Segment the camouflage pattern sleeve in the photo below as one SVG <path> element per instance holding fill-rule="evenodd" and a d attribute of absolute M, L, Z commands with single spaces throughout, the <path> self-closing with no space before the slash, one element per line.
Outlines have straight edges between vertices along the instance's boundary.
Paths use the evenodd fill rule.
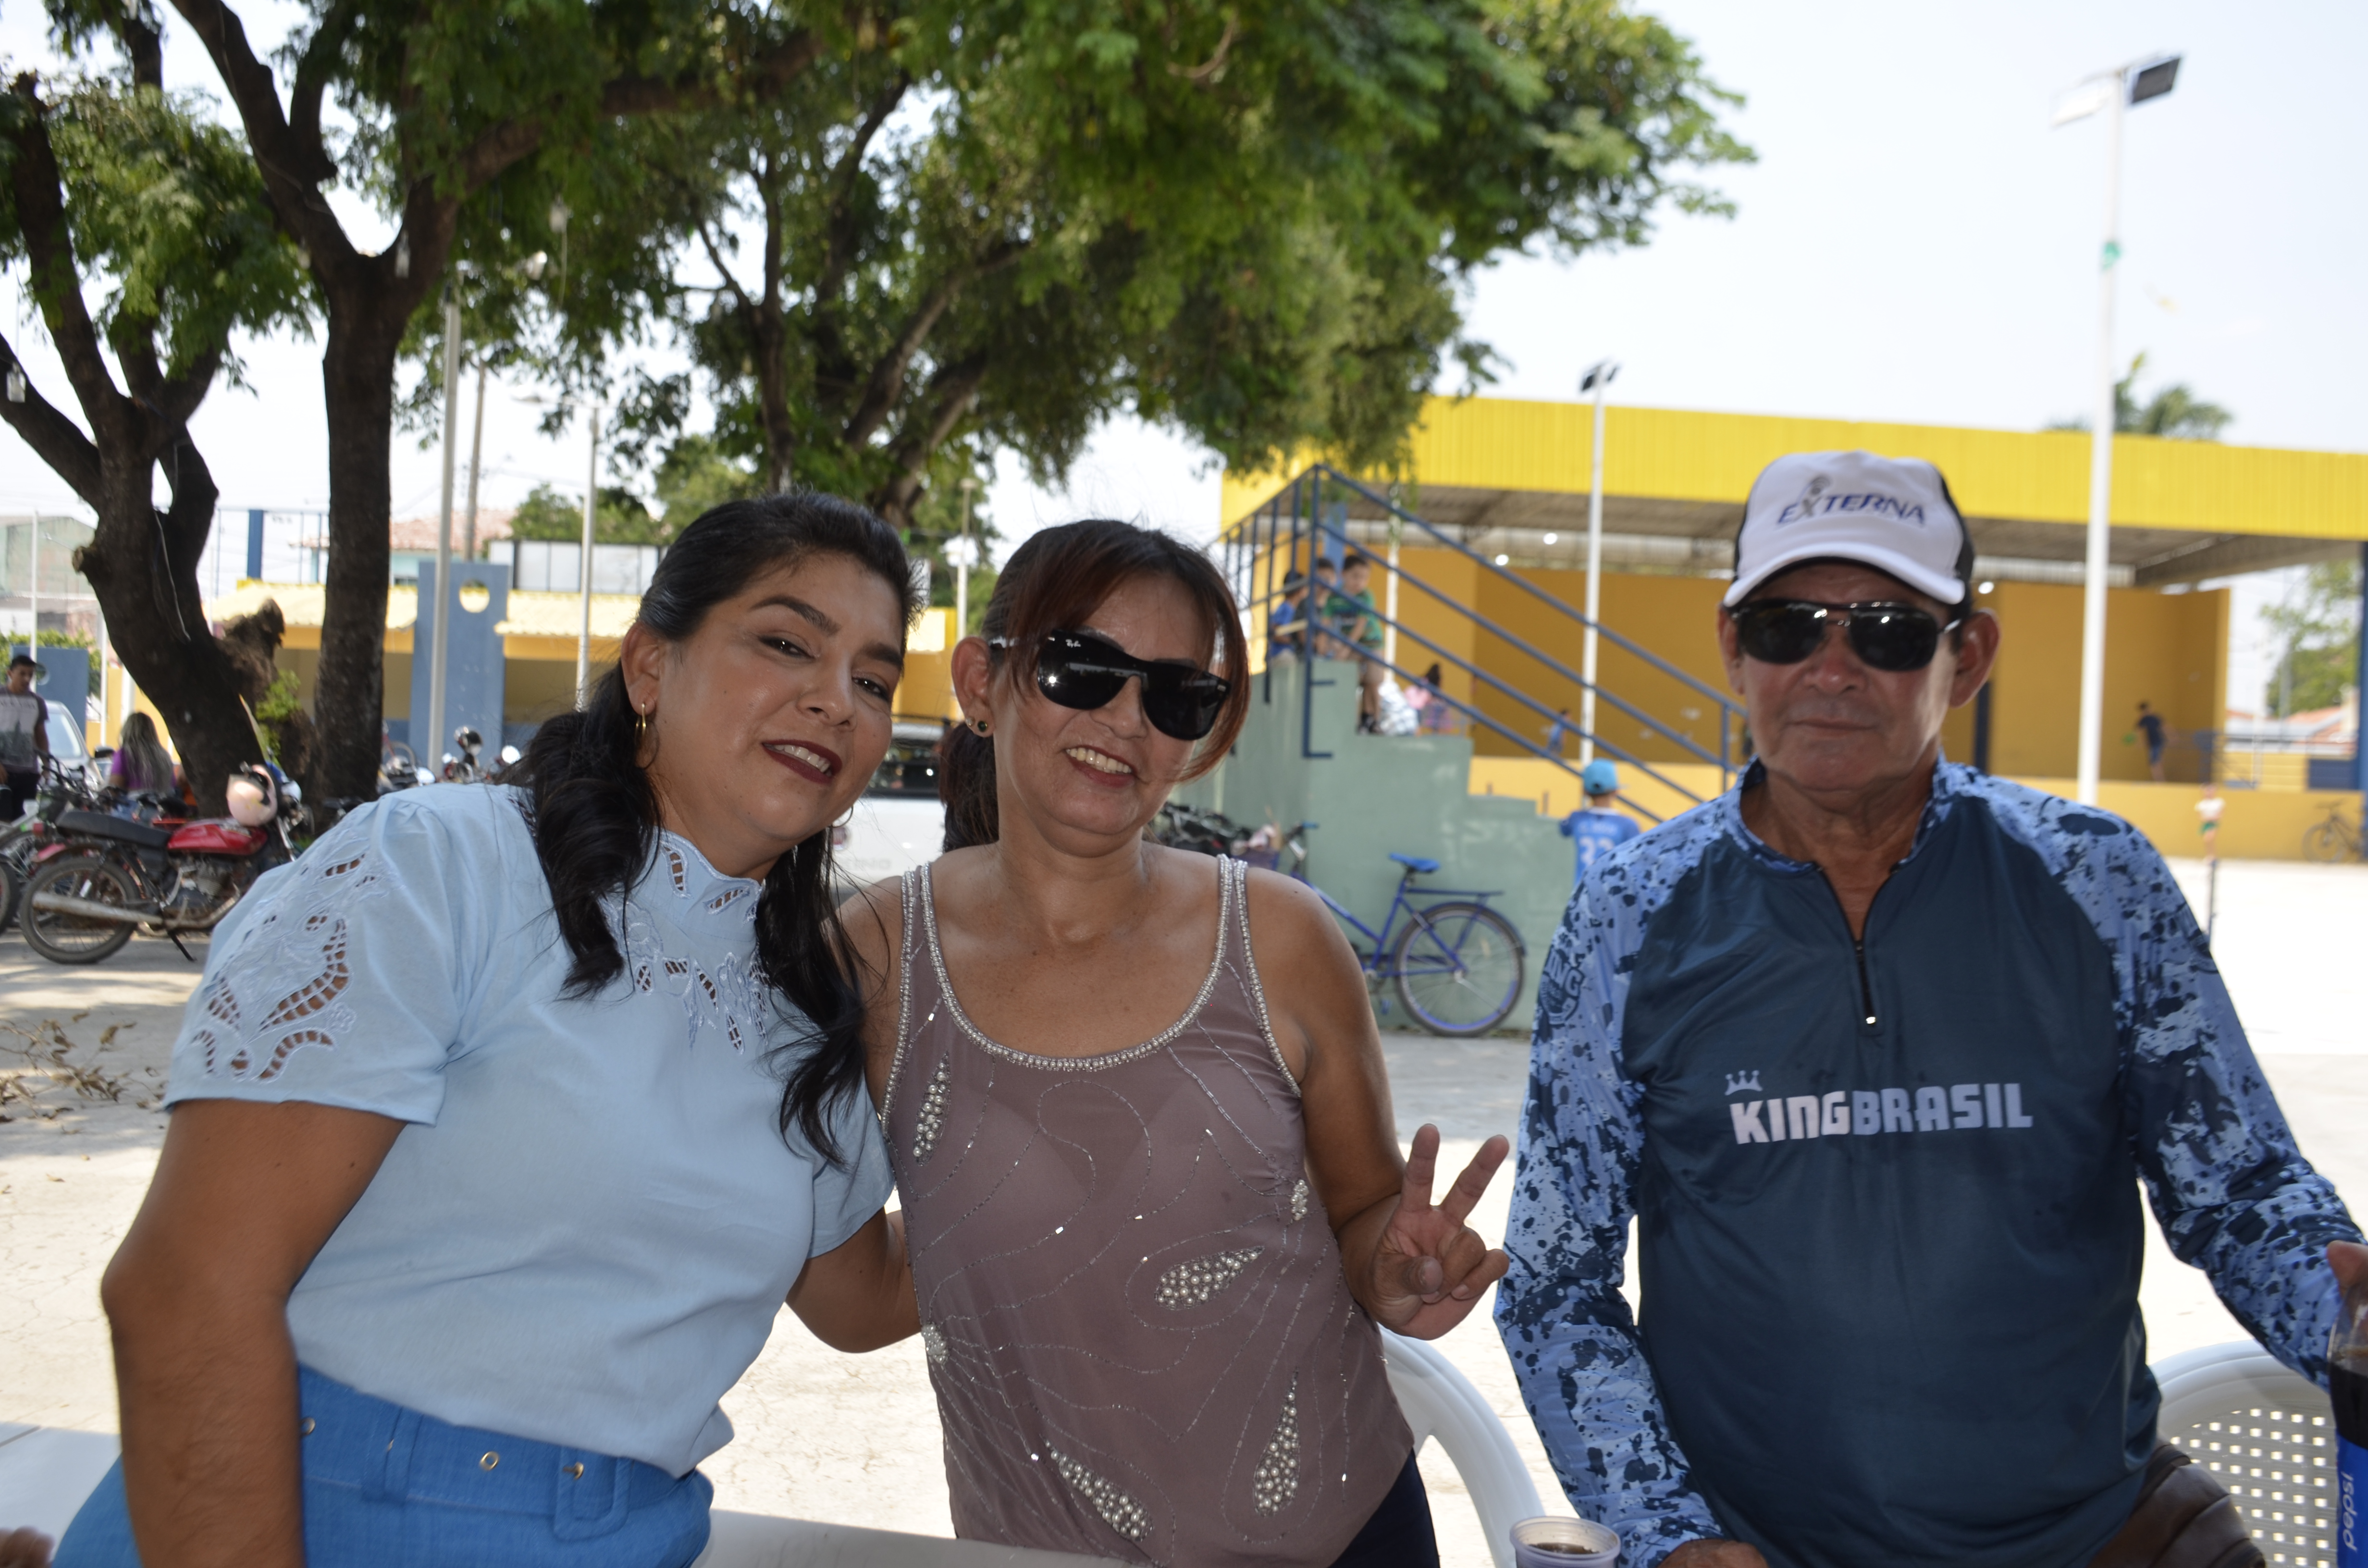
<path fill-rule="evenodd" d="M 1609 857 L 1591 870 L 1572 901 L 1545 962 L 1539 986 L 1531 1071 L 1506 1244 L 1511 1264 L 1497 1297 L 1497 1323 L 1542 1442 L 1574 1509 L 1621 1532 L 1626 1563 L 1650 1568 L 1684 1540 L 1724 1533 L 1690 1483 L 1687 1464 L 1673 1437 L 1621 1286 L 1642 1135 L 1634 1086 L 1621 1072 L 1618 1046 L 1629 965 L 1646 918 L 1671 880 L 1667 858 L 1636 853 L 1665 835 L 1657 833 Z"/>
<path fill-rule="evenodd" d="M 2359 1240 L 2362 1233 L 2331 1184 L 2305 1160 L 2253 1053 L 2185 896 L 2151 843 L 2116 817 L 2046 796 L 1991 801 L 2000 819 L 2041 853 L 2115 957 L 2125 1097 L 2137 1165 L 2168 1244 L 2180 1260 L 2203 1268 L 2231 1314 L 2282 1363 L 2326 1386 L 2325 1351 L 2340 1298 L 2323 1251 L 2330 1240 Z M 1992 781 L 1985 794 L 2014 790 Z"/>

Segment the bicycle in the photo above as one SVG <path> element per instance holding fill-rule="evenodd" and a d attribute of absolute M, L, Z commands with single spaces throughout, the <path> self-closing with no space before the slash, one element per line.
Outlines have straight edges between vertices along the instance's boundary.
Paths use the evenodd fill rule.
<path fill-rule="evenodd" d="M 1311 888 L 1338 918 L 1354 930 L 1349 941 L 1371 987 L 1391 983 L 1408 1015 L 1432 1034 L 1463 1039 L 1486 1034 L 1514 1009 L 1523 983 L 1526 949 L 1515 926 L 1486 903 L 1502 890 L 1416 889 L 1415 879 L 1440 869 L 1435 858 L 1393 852 L 1387 857 L 1404 868 L 1380 930 L 1367 925 L 1306 875 L 1304 834 L 1317 824 L 1304 822 L 1284 835 L 1294 862 L 1290 874 Z"/>
<path fill-rule="evenodd" d="M 2333 862 L 2348 859 L 2368 858 L 2368 846 L 2364 847 L 2362 828 L 2353 824 L 2340 804 L 2330 807 L 2328 818 L 2305 829 L 2302 840 L 2302 851 L 2306 859 L 2321 862 Z"/>

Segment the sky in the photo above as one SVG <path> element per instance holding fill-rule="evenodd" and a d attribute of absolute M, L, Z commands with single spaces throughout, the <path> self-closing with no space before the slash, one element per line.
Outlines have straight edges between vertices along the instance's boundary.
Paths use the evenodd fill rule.
<path fill-rule="evenodd" d="M 2116 357 L 2148 356 L 2141 390 L 2177 381 L 2236 412 L 2226 440 L 2269 447 L 2368 450 L 2368 316 L 2361 300 L 2368 224 L 2360 172 L 2368 139 L 2351 100 L 2358 61 L 2368 55 L 2368 7 L 2355 4 L 1883 3 L 1879 0 L 1647 0 L 1644 5 L 1696 44 L 1712 78 L 1748 98 L 1728 119 L 1759 162 L 1706 174 L 1738 207 L 1732 220 L 1668 214 L 1650 244 L 1623 252 L 1512 257 L 1473 278 L 1468 330 L 1498 349 L 1497 395 L 1573 399 L 1578 369 L 1607 355 L 1623 362 L 1615 397 L 1648 405 L 2028 429 L 2089 408 L 2098 367 L 2096 267 L 2106 177 L 2101 120 L 2049 129 L 2056 98 L 2089 74 L 2164 51 L 2185 55 L 2176 91 L 2127 116 Z M 1062 489 L 1045 491 L 1005 462 L 985 497 L 1008 546 L 1035 528 L 1081 515 L 1119 514 L 1205 538 L 1216 526 L 1218 476 L 1212 456 L 1181 435 L 1122 417 L 1103 427 Z M 254 391 L 219 390 L 194 423 L 230 506 L 317 507 L 326 494 L 317 343 L 285 339 L 244 347 Z M 580 493 L 585 458 L 581 428 L 550 439 L 535 429 L 541 412 L 496 385 L 486 412 L 486 505 L 510 505 L 541 480 Z M 8 431 L 0 430 L 0 511 L 69 505 L 72 496 Z M 2266 576 L 2242 585 L 2232 655 L 2232 702 L 2267 678 L 2252 610 L 2284 585 Z M 433 513 L 440 453 L 399 435 L 393 470 L 396 517 Z M 17 69 L 49 62 L 37 5 L 0 0 L 0 49 Z M 44 387 L 63 388 L 14 286 L 0 289 L 0 315 Z M 169 41 L 168 77 L 214 87 L 202 56 L 184 35 Z M 279 5 L 245 12 L 262 43 L 295 12 Z"/>

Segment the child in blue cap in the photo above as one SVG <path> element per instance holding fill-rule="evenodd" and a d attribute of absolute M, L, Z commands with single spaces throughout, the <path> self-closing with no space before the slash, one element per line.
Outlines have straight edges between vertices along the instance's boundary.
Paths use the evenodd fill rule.
<path fill-rule="evenodd" d="M 1591 865 L 1621 845 L 1639 835 L 1642 830 L 1634 819 L 1611 807 L 1620 788 L 1616 767 L 1609 759 L 1599 758 L 1588 764 L 1580 778 L 1587 804 L 1568 814 L 1560 824 L 1561 834 L 1577 841 L 1575 881 L 1582 880 Z"/>

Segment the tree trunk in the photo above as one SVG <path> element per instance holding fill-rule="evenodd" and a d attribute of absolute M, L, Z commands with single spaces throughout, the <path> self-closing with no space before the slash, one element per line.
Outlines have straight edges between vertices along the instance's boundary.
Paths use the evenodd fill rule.
<path fill-rule="evenodd" d="M 235 674 L 207 624 L 195 573 L 215 500 L 215 486 L 199 464 L 188 464 L 171 515 L 161 515 L 151 499 L 154 462 L 147 454 L 111 451 L 103 444 L 97 526 L 92 542 L 76 552 L 74 564 L 89 582 L 105 615 L 110 642 L 131 677 L 163 717 L 200 814 L 223 815 L 227 780 L 237 766 L 263 760 L 263 754 L 239 695 Z"/>
<path fill-rule="evenodd" d="M 374 797 L 381 754 L 383 713 L 383 653 L 389 586 L 393 392 L 402 322 L 389 325 L 376 317 L 393 313 L 373 298 L 367 306 L 333 302 L 323 364 L 330 474 L 329 549 L 324 579 L 324 606 L 314 706 L 322 734 L 317 773 L 325 796 L 367 799 Z M 421 756 L 435 756 L 439 738 L 412 735 L 413 747 Z"/>

